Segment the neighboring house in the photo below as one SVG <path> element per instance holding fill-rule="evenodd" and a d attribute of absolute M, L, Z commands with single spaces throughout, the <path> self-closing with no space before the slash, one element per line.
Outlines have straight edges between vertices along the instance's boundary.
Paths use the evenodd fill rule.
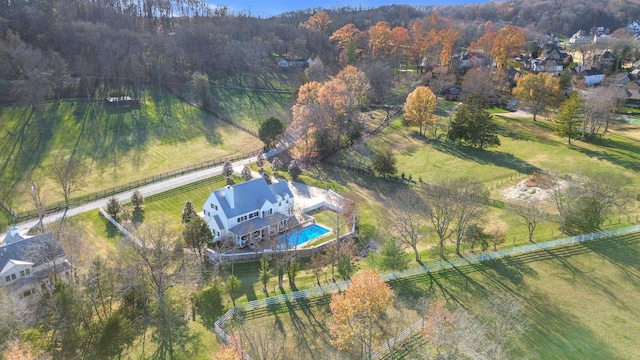
<path fill-rule="evenodd" d="M 609 50 L 608 50 L 601 54 L 595 55 L 590 59 L 590 65 L 595 66 L 605 71 L 610 71 L 615 67 L 617 60 Z"/>
<path fill-rule="evenodd" d="M 622 92 L 622 101 L 623 99 L 625 105 L 631 107 L 636 108 L 640 108 L 640 93 L 639 89 L 636 87 L 632 89 L 625 88 Z"/>
<path fill-rule="evenodd" d="M 486 58 L 481 54 L 464 51 L 454 56 L 454 61 L 457 61 L 460 69 L 470 68 L 472 67 L 486 65 Z"/>
<path fill-rule="evenodd" d="M 462 88 L 463 87 L 456 85 L 445 88 L 441 91 L 439 95 L 447 100 L 454 101 L 459 101 L 462 92 Z"/>
<path fill-rule="evenodd" d="M 238 247 L 244 247 L 267 237 L 281 233 L 290 228 L 295 221 L 294 210 L 294 197 L 286 182 L 282 181 L 268 185 L 264 178 L 260 177 L 255 179 L 232 186 L 228 185 L 223 188 L 213 191 L 203 206 L 203 216 L 214 236 L 214 241 L 218 241 L 223 237 L 229 236 L 233 238 Z"/>
<path fill-rule="evenodd" d="M 585 44 L 589 43 L 589 39 L 586 35 L 585 31 L 581 30 L 579 30 L 571 36 L 568 42 L 571 44 L 575 44 L 576 45 L 581 44 Z"/>
<path fill-rule="evenodd" d="M 294 60 L 282 59 L 278 62 L 278 66 L 281 68 L 285 69 L 292 68 L 305 68 L 309 66 L 313 63 L 313 60 L 310 58 L 306 60 L 304 59 L 296 59 Z"/>
<path fill-rule="evenodd" d="M 30 237 L 20 234 L 16 227 L 10 229 L 0 246 L 0 284 L 16 299 L 23 309 L 35 304 L 44 296 L 48 296 L 52 291 L 56 281 L 70 282 L 71 266 L 65 257 L 65 253 L 51 232 Z"/>
<path fill-rule="evenodd" d="M 593 86 L 599 84 L 603 81 L 605 74 L 601 71 L 595 67 L 583 66 L 578 66 L 571 71 L 578 76 L 583 78 L 586 86 Z"/>
<path fill-rule="evenodd" d="M 632 81 L 632 79 L 629 73 L 625 71 L 612 75 L 609 77 L 609 81 L 611 85 L 619 85 L 624 86 L 628 84 Z"/>
<path fill-rule="evenodd" d="M 570 64 L 573 60 L 572 56 L 556 47 L 556 48 L 549 50 L 544 52 L 544 54 L 536 59 L 531 60 L 530 65 L 531 70 L 535 72 L 543 72 L 558 73 L 562 71 L 565 65 Z"/>

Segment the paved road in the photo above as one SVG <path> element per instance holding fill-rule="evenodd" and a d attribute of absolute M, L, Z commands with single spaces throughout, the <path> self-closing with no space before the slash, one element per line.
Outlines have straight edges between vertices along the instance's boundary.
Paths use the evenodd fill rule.
<path fill-rule="evenodd" d="M 168 179 L 141 187 L 138 189 L 144 197 L 160 193 L 185 185 L 217 175 L 222 173 L 222 165 L 183 175 L 178 177 Z M 67 217 L 76 215 L 96 210 L 100 207 L 106 207 L 110 197 L 108 197 L 69 209 L 66 213 Z M 274 156 L 285 150 L 293 144 L 298 137 L 289 135 L 274 148 L 265 154 L 268 158 Z M 233 163 L 234 171 L 240 173 L 244 166 L 256 161 L 256 157 L 251 157 Z M 63 211 L 45 216 L 43 220 L 43 224 L 49 224 L 60 220 L 65 214 Z M 25 233 L 37 224 L 38 219 L 14 225 L 19 228 L 21 233 Z M 131 198 L 134 189 L 114 196 L 121 202 L 128 202 Z M 0 242 L 4 239 L 6 233 L 0 233 Z"/>

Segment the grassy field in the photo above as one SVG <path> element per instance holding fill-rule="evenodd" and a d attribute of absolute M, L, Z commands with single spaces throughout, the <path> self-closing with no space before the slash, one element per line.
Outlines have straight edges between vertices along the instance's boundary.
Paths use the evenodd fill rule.
<path fill-rule="evenodd" d="M 249 152 L 260 148 L 260 143 L 253 137 L 193 107 L 166 93 L 149 91 L 142 94 L 140 108 L 105 108 L 98 102 L 91 103 L 68 101 L 43 105 L 41 112 L 37 114 L 30 108 L 0 106 L 0 185 L 1 197 L 17 211 L 33 208 L 25 193 L 25 179 L 30 176 L 42 182 L 48 204 L 61 200 L 61 194 L 47 169 L 53 157 L 58 154 L 67 157 L 72 155 L 86 166 L 88 173 L 84 178 L 85 185 L 75 195 L 91 193 L 176 169 L 210 160 Z"/>
<path fill-rule="evenodd" d="M 404 324 L 418 317 L 411 307 L 423 299 L 445 301 L 451 308 L 461 306 L 477 313 L 480 302 L 488 295 L 506 293 L 525 302 L 525 312 L 530 322 L 529 330 L 518 341 L 518 348 L 510 355 L 514 358 L 550 359 L 626 359 L 640 353 L 640 344 L 636 341 L 640 334 L 640 304 L 635 300 L 640 294 L 640 233 L 623 237 L 522 255 L 476 265 L 471 265 L 391 283 L 403 309 L 402 316 L 395 316 L 391 313 L 385 326 L 391 336 L 399 329 L 395 322 L 401 318 Z M 270 333 L 273 340 L 285 336 L 290 352 L 306 359 L 325 359 L 331 353 L 333 358 L 350 358 L 335 354 L 335 349 L 330 345 L 326 329 L 329 318 L 328 297 L 300 302 L 295 302 L 246 314 L 245 327 Z M 243 333 L 238 327 L 236 333 Z"/>
<path fill-rule="evenodd" d="M 212 95 L 215 100 L 215 111 L 219 112 L 244 125 L 257 131 L 262 121 L 270 117 L 276 117 L 286 123 L 289 122 L 291 105 L 295 102 L 295 92 L 300 85 L 293 77 L 278 73 L 264 73 L 259 78 L 243 77 L 236 77 L 220 83 L 221 87 L 212 88 Z M 257 88 L 257 90 L 249 90 Z"/>

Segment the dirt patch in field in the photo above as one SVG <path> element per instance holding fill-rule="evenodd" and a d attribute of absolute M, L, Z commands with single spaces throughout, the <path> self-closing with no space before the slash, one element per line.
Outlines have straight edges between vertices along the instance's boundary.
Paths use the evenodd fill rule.
<path fill-rule="evenodd" d="M 516 200 L 527 201 L 535 199 L 541 201 L 548 200 L 551 196 L 554 187 L 558 186 L 561 187 L 566 187 L 566 181 L 563 180 L 551 175 L 542 173 L 535 173 L 513 186 L 502 190 L 501 193 L 506 199 L 511 200 L 515 199 Z"/>

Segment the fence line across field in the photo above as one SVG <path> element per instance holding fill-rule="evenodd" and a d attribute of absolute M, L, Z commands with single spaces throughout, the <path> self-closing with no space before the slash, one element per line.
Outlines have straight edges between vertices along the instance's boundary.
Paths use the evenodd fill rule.
<path fill-rule="evenodd" d="M 388 281 L 421 275 L 471 264 L 476 264 L 481 262 L 553 248 L 565 246 L 640 232 L 640 225 L 634 225 L 628 227 L 575 236 L 538 243 L 531 244 L 479 254 L 465 258 L 459 258 L 452 260 L 446 260 L 413 268 L 399 272 L 394 272 L 381 275 L 382 280 Z M 215 332 L 225 343 L 230 339 L 225 330 L 226 323 L 235 323 L 240 316 L 246 311 L 273 305 L 281 304 L 295 300 L 330 294 L 343 290 L 350 284 L 350 280 L 346 280 L 335 283 L 256 300 L 236 305 L 215 322 Z M 251 358 L 247 354 L 247 360 Z"/>

